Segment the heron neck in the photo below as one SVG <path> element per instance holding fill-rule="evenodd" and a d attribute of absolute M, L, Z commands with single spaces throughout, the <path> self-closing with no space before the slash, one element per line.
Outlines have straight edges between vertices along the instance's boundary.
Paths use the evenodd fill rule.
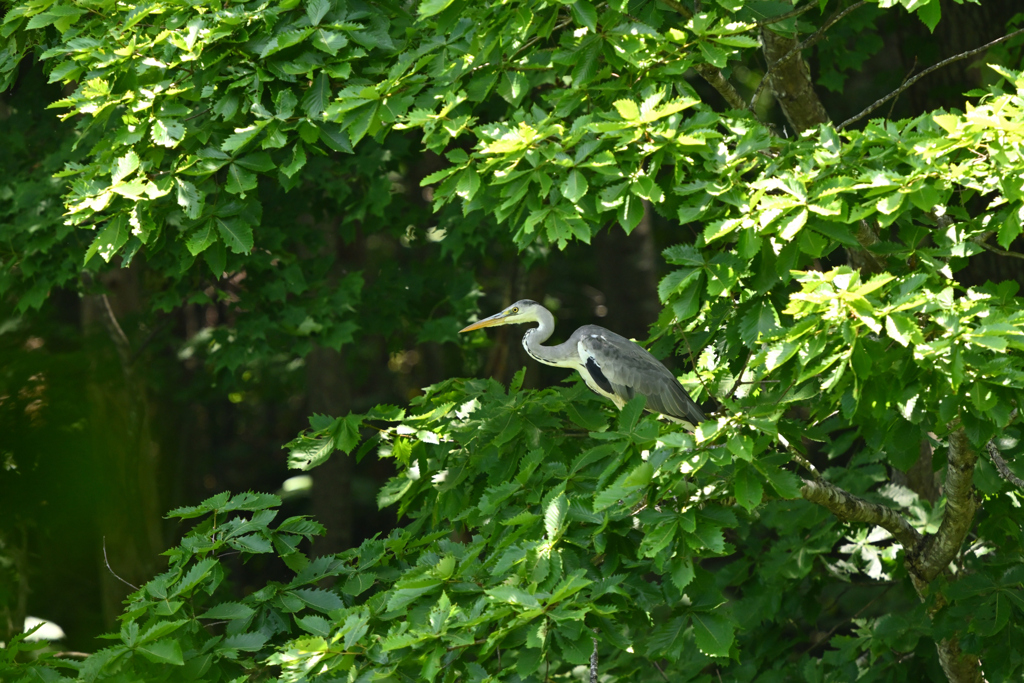
<path fill-rule="evenodd" d="M 527 330 L 523 338 L 523 345 L 528 354 L 534 359 L 544 364 L 563 367 L 575 367 L 578 363 L 578 353 L 574 339 L 555 346 L 543 346 L 541 344 L 550 338 L 554 330 L 554 318 L 549 311 L 543 309 L 537 312 L 538 321 L 538 327 Z"/>

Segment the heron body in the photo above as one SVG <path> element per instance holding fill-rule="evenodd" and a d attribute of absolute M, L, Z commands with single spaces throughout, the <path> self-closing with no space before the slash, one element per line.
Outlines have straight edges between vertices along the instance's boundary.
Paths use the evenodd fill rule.
<path fill-rule="evenodd" d="M 608 398 L 620 409 L 638 394 L 646 397 L 646 409 L 666 416 L 684 424 L 690 429 L 706 419 L 702 411 L 686 392 L 671 371 L 647 351 L 633 341 L 599 326 L 589 325 L 578 328 L 565 343 L 551 346 L 542 345 L 554 332 L 554 318 L 546 308 L 533 300 L 520 300 L 496 314 L 464 328 L 460 333 L 492 326 L 536 322 L 538 326 L 527 330 L 523 338 L 523 345 L 527 353 L 537 361 L 548 365 L 576 369 L 591 390 Z"/>

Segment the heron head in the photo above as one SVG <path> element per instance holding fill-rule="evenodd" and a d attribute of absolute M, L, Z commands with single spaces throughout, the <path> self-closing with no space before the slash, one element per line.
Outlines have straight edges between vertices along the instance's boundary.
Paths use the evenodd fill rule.
<path fill-rule="evenodd" d="M 525 299 L 516 302 L 498 313 L 463 328 L 460 333 L 471 331 L 487 327 L 539 321 L 538 312 L 542 307 L 535 301 Z"/>

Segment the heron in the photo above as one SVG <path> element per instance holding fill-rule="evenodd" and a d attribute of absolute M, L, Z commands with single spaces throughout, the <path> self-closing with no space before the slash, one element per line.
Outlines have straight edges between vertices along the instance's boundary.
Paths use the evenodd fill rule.
<path fill-rule="evenodd" d="M 548 309 L 535 301 L 524 299 L 514 303 L 498 313 L 463 328 L 460 333 L 496 326 L 534 322 L 539 325 L 526 330 L 522 342 L 527 354 L 535 360 L 546 365 L 574 369 L 581 375 L 588 387 L 596 393 L 608 398 L 621 410 L 626 403 L 637 395 L 646 397 L 646 410 L 664 415 L 691 430 L 706 418 L 700 408 L 687 393 L 670 370 L 640 345 L 603 327 L 589 324 L 578 328 L 565 343 L 551 346 L 542 345 L 554 332 L 554 317 Z"/>

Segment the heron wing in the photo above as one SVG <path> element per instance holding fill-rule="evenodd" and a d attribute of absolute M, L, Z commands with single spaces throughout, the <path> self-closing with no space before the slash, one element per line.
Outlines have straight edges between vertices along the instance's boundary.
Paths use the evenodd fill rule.
<path fill-rule="evenodd" d="M 695 425 L 706 419 L 702 411 L 686 392 L 672 373 L 658 360 L 639 345 L 619 335 L 598 326 L 586 326 L 578 329 L 578 345 L 581 361 L 598 386 L 626 402 L 638 394 L 646 396 L 646 408 Z"/>

